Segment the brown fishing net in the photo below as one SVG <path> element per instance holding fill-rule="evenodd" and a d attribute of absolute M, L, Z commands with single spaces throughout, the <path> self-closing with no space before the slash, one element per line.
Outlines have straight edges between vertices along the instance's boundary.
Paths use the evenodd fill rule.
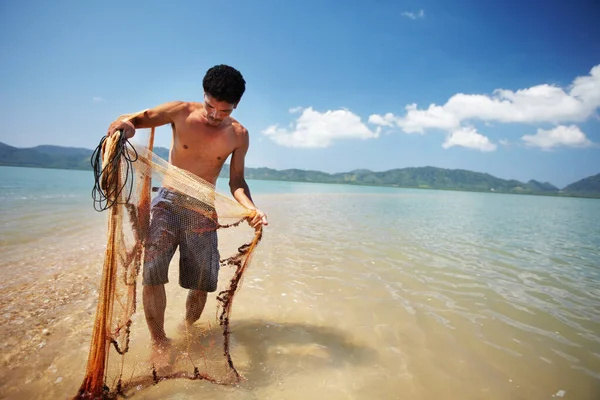
<path fill-rule="evenodd" d="M 231 198 L 218 193 L 213 185 L 184 170 L 175 167 L 152 152 L 154 130 L 136 133 L 135 141 L 122 140 L 120 132 L 102 141 L 93 157 L 97 186 L 93 189 L 99 211 L 108 210 L 108 236 L 94 327 L 85 378 L 75 398 L 111 398 L 132 395 L 166 379 L 206 380 L 221 384 L 236 384 L 241 378 L 231 354 L 229 325 L 234 297 L 262 234 L 262 229 L 254 230 L 244 221 L 254 214 Z M 150 331 L 151 325 L 156 331 L 154 336 L 162 340 L 152 341 Z M 148 321 L 145 316 L 148 309 L 153 311 Z M 203 292 L 209 293 L 203 306 Z M 166 338 L 159 333 L 163 325 Z"/>

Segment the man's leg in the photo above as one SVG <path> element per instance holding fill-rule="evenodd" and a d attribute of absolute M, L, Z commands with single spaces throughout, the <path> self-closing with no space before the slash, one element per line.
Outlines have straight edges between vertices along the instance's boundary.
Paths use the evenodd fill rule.
<path fill-rule="evenodd" d="M 164 316 L 166 308 L 166 295 L 164 286 L 168 281 L 168 275 L 169 265 L 178 245 L 178 237 L 177 216 L 170 202 L 164 196 L 162 190 L 152 203 L 151 216 L 147 239 L 145 243 L 143 278 L 143 303 L 146 320 L 152 341 L 156 345 L 167 345 L 169 341 L 164 330 Z"/>
<path fill-rule="evenodd" d="M 202 214 L 190 210 L 188 219 L 189 224 L 183 232 L 180 242 L 180 286 L 189 289 L 186 304 L 186 325 L 191 325 L 201 317 L 206 301 L 208 292 L 213 292 L 217 290 L 218 273 L 220 266 L 220 255 L 218 249 L 218 239 L 216 231 L 216 216 L 209 218 Z"/>
<path fill-rule="evenodd" d="M 146 320 L 152 339 L 154 345 L 164 345 L 169 343 L 169 342 L 164 329 L 164 317 L 166 306 L 166 296 L 164 284 L 158 285 L 143 285 L 143 301 Z"/>
<path fill-rule="evenodd" d="M 191 325 L 199 319 L 201 315 L 205 305 L 207 297 L 207 291 L 195 290 L 191 289 L 188 294 L 186 304 L 186 323 Z"/>

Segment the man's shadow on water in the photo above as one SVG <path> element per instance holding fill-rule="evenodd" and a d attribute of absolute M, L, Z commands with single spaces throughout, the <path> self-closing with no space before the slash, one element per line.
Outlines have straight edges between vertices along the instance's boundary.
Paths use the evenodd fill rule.
<path fill-rule="evenodd" d="M 229 327 L 230 333 L 230 352 L 234 366 L 243 377 L 237 386 L 243 389 L 251 390 L 268 386 L 289 376 L 311 374 L 320 369 L 335 369 L 347 366 L 357 366 L 375 362 L 378 356 L 375 349 L 355 342 L 349 333 L 334 327 L 312 325 L 304 323 L 279 323 L 266 320 L 250 320 L 232 321 Z M 232 376 L 219 376 L 219 371 L 226 363 L 223 352 L 223 330 L 218 326 L 208 327 L 202 324 L 197 324 L 175 337 L 169 350 L 161 354 L 162 367 L 155 369 L 158 379 L 190 376 L 190 367 L 197 367 L 201 370 L 216 373 L 213 377 L 226 384 Z M 151 385 L 151 375 L 127 382 L 127 391 L 140 384 Z"/>
<path fill-rule="evenodd" d="M 232 343 L 231 352 L 234 364 L 244 378 L 240 386 L 255 388 L 269 385 L 279 378 L 305 372 L 313 373 L 317 368 L 337 368 L 349 365 L 360 365 L 373 362 L 377 357 L 377 352 L 372 348 L 355 343 L 347 332 L 333 327 L 311 325 L 303 323 L 279 323 L 263 320 L 241 320 L 230 324 Z M 236 358 L 243 358 L 248 360 L 241 365 L 236 365 Z"/>

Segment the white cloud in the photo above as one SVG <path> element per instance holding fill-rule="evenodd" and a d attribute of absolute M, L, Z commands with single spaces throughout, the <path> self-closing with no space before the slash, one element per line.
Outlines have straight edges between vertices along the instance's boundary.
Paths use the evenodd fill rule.
<path fill-rule="evenodd" d="M 290 113 L 294 114 L 299 112 L 302 111 L 302 107 L 293 107 L 295 108 L 290 108 L 289 111 Z"/>
<path fill-rule="evenodd" d="M 369 123 L 382 126 L 396 126 L 406 133 L 423 133 L 427 130 L 437 129 L 446 131 L 454 135 L 454 132 L 465 130 L 466 122 L 478 120 L 487 125 L 493 122 L 502 123 L 524 123 L 528 124 L 547 123 L 558 124 L 568 122 L 582 122 L 593 116 L 600 105 L 600 65 L 596 65 L 590 71 L 589 75 L 577 77 L 570 86 L 564 89 L 553 85 L 543 84 L 515 91 L 500 89 L 495 90 L 492 95 L 459 93 L 451 96 L 444 105 L 431 104 L 428 108 L 419 109 L 416 104 L 410 104 L 405 107 L 405 116 L 396 116 L 390 113 L 383 116 L 375 114 L 369 117 Z M 542 138 L 539 130 L 536 138 Z"/>
<path fill-rule="evenodd" d="M 496 151 L 497 145 L 492 143 L 487 137 L 477 132 L 475 128 L 471 127 L 463 127 L 451 132 L 446 139 L 442 146 L 443 148 L 447 149 L 454 146 L 459 146 L 479 150 L 483 152 L 487 152 Z"/>
<path fill-rule="evenodd" d="M 440 106 L 432 105 L 426 110 L 418 110 L 416 104 L 412 104 L 405 107 L 408 115 L 404 118 L 396 117 L 396 123 L 405 133 L 425 133 L 425 129 L 435 129 L 452 130 L 460 127 L 460 120 L 453 114 Z"/>
<path fill-rule="evenodd" d="M 496 90 L 493 96 L 458 94 L 454 95 L 443 107 L 447 112 L 451 113 L 461 120 L 478 119 L 484 121 L 494 121 L 502 123 L 521 123 L 558 122 L 568 120 L 582 121 L 586 119 L 600 103 L 586 102 L 576 97 L 566 93 L 563 89 L 545 84 L 514 92 L 500 89 Z M 600 91 L 600 75 L 599 73 L 598 87 Z"/>
<path fill-rule="evenodd" d="M 105 101 L 104 100 L 104 98 L 96 96 L 93 96 L 92 99 L 92 101 L 96 103 L 101 102 Z"/>
<path fill-rule="evenodd" d="M 529 146 L 539 147 L 546 150 L 561 146 L 572 147 L 588 147 L 594 145 L 577 126 L 573 125 L 568 126 L 560 125 L 552 129 L 546 130 L 542 129 L 538 129 L 536 135 L 523 135 L 522 140 Z"/>
<path fill-rule="evenodd" d="M 377 115 L 371 115 L 368 120 L 368 122 L 374 124 L 384 126 L 392 127 L 396 119 L 392 113 L 388 113 L 383 116 Z"/>
<path fill-rule="evenodd" d="M 323 113 L 316 111 L 310 107 L 302 110 L 301 114 L 295 122 L 291 123 L 289 129 L 284 128 L 280 128 L 276 125 L 270 126 L 261 132 L 266 136 L 270 138 L 279 145 L 289 147 L 318 148 L 329 147 L 335 140 L 354 139 L 366 139 L 377 138 L 382 130 L 379 126 L 374 132 L 366 126 L 357 115 L 347 110 L 327 111 Z"/>
<path fill-rule="evenodd" d="M 424 18 L 425 16 L 424 10 L 420 9 L 418 13 L 408 12 L 402 12 L 401 15 L 410 19 L 415 20 L 419 18 Z"/>
<path fill-rule="evenodd" d="M 581 122 L 590 117 L 600 105 L 600 64 L 590 70 L 590 75 L 576 78 L 570 88 L 568 92 L 558 87 L 545 84 L 535 86 L 514 92 L 509 90 L 497 89 L 492 96 L 476 94 L 472 95 L 459 93 L 454 95 L 443 106 L 432 104 L 426 109 L 418 109 L 416 103 L 405 106 L 407 113 L 403 118 L 387 114 L 386 121 L 395 121 L 396 125 L 408 133 L 421 132 L 426 129 L 443 129 L 454 128 L 464 121 L 477 119 L 487 122 L 514 123 L 540 123 L 544 122 L 557 123 L 569 121 Z M 369 120 L 378 121 L 378 115 L 372 115 Z"/>

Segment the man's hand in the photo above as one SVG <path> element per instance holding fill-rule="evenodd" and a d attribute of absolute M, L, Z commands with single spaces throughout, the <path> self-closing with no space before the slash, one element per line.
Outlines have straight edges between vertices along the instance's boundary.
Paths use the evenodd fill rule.
<path fill-rule="evenodd" d="M 135 135 L 135 127 L 132 122 L 128 121 L 116 120 L 110 125 L 107 133 L 107 137 L 112 136 L 116 131 L 123 130 L 125 139 L 129 139 Z"/>
<path fill-rule="evenodd" d="M 248 218 L 249 225 L 256 229 L 261 225 L 268 225 L 268 222 L 266 214 L 261 211 L 257 209 L 255 213 L 252 218 Z"/>

